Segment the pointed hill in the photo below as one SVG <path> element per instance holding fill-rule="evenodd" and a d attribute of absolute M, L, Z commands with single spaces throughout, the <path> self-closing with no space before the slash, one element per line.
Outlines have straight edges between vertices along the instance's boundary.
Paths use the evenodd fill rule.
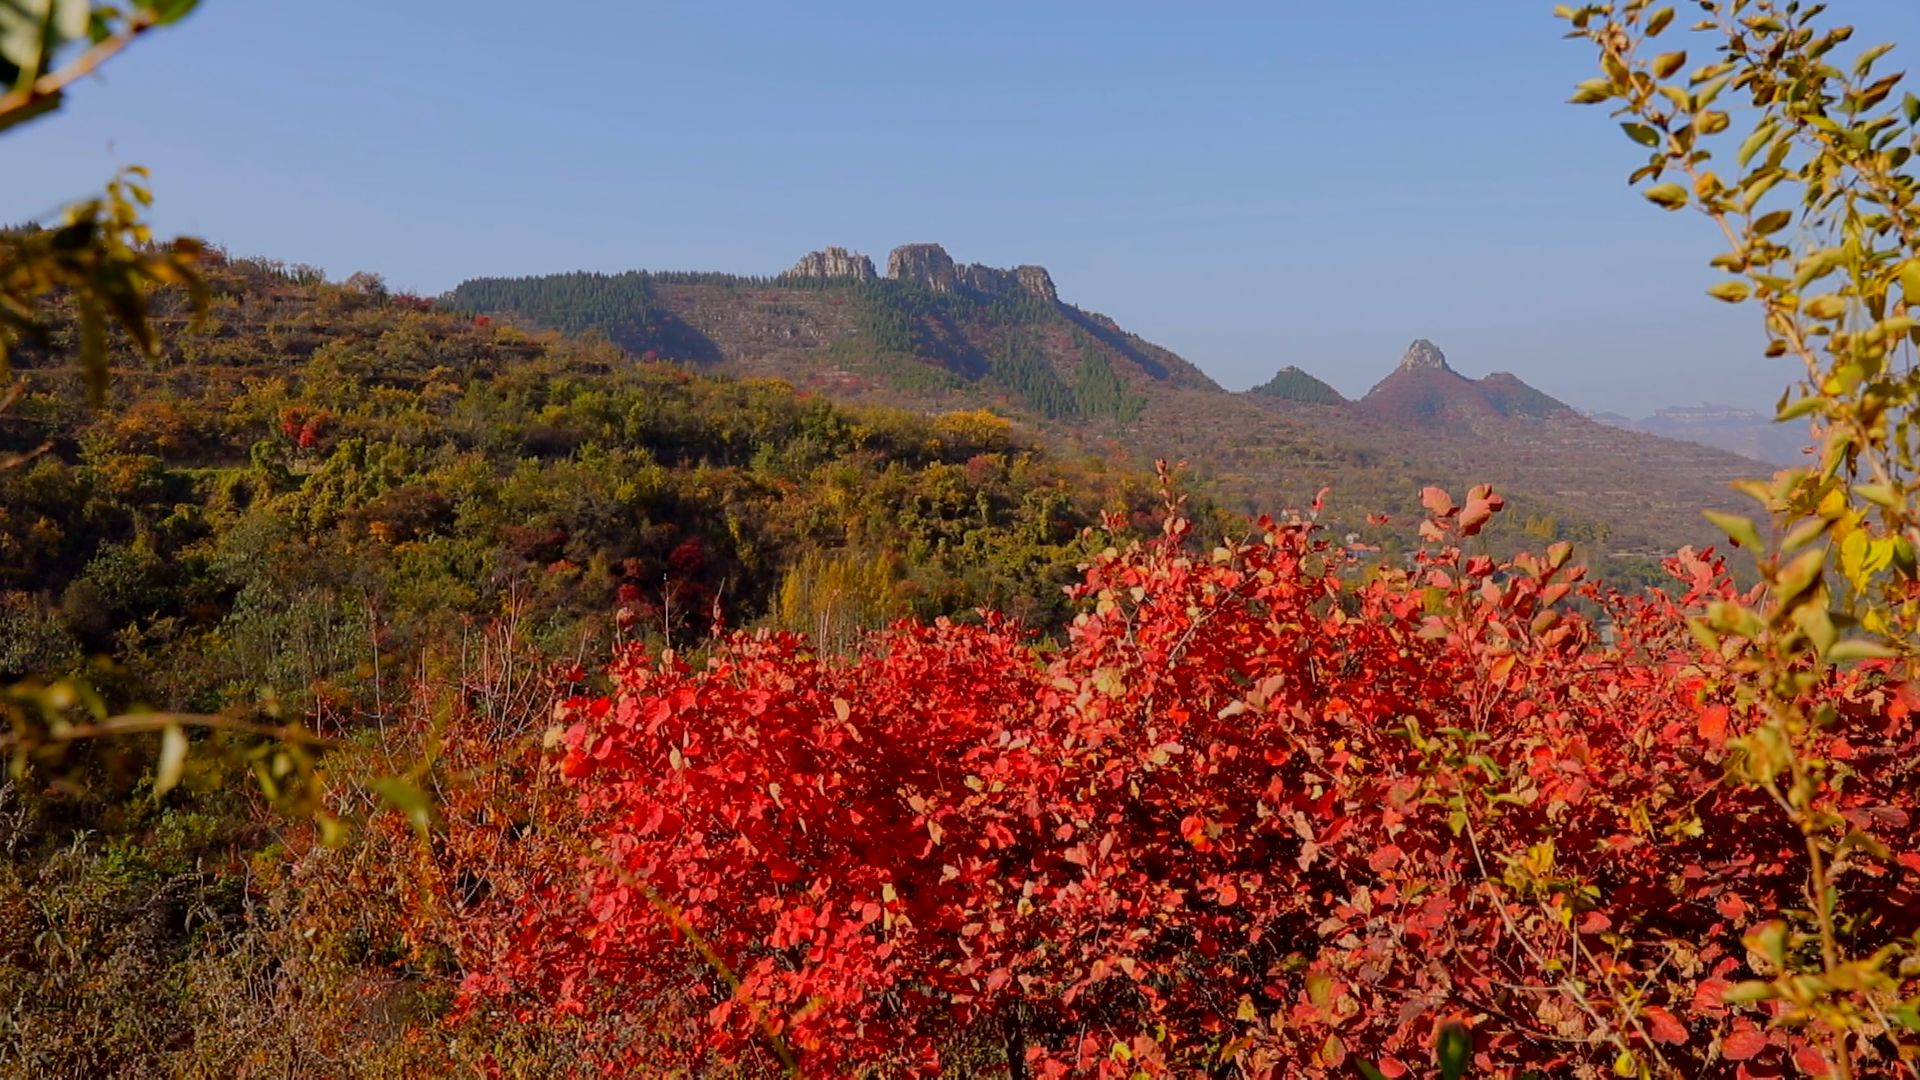
<path fill-rule="evenodd" d="M 1281 369 L 1268 381 L 1250 389 L 1248 393 L 1282 400 L 1315 405 L 1333 405 L 1346 403 L 1346 398 L 1330 385 L 1296 366 L 1289 365 Z"/>
<path fill-rule="evenodd" d="M 1425 338 L 1414 341 L 1394 371 L 1376 385 L 1358 402 L 1360 409 L 1383 420 L 1423 426 L 1497 418 L 1542 418 L 1573 409 L 1508 373 L 1496 373 L 1479 380 L 1470 379 L 1454 371 L 1439 348 Z"/>

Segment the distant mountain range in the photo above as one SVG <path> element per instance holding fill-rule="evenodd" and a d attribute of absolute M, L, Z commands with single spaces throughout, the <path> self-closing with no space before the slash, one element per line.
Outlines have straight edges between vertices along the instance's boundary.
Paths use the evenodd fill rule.
<path fill-rule="evenodd" d="M 1189 462 L 1192 474 L 1217 500 L 1254 512 L 1304 506 L 1323 484 L 1334 488 L 1325 516 L 1339 527 L 1365 532 L 1370 512 L 1417 515 L 1420 487 L 1491 481 L 1508 494 L 1513 510 L 1493 533 L 1498 545 L 1571 538 L 1618 577 L 1646 575 L 1659 556 L 1682 544 L 1720 541 L 1699 515 L 1702 507 L 1735 505 L 1728 483 L 1770 471 L 1760 460 L 1589 418 L 1510 374 L 1463 377 L 1432 342 L 1416 341 L 1393 370 L 1357 402 L 1295 365 L 1248 392 L 1227 392 L 1190 361 L 1060 297 L 1048 270 L 1032 265 L 1008 269 L 957 263 L 936 243 L 895 248 L 883 277 L 867 256 L 836 247 L 810 253 L 784 274 L 769 276 L 674 272 L 588 273 L 468 280 L 442 299 L 452 307 L 610 339 L 634 355 L 684 361 L 718 373 L 779 379 L 829 396 L 929 411 L 984 407 L 1026 422 L 1064 449 L 1148 462 L 1159 457 Z"/>
<path fill-rule="evenodd" d="M 1779 423 L 1768 413 L 1722 405 L 1705 404 L 1666 408 L 1638 421 L 1615 413 L 1593 414 L 1592 419 L 1617 427 L 1710 446 L 1780 466 L 1803 464 L 1808 460 L 1805 451 L 1811 440 L 1804 423 Z"/>

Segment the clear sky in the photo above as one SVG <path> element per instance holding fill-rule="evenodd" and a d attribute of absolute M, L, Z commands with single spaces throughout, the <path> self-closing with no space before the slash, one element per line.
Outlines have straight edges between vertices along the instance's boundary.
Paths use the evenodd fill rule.
<path fill-rule="evenodd" d="M 1579 407 L 1640 415 L 1668 403 L 1770 404 L 1793 372 L 1760 356 L 1751 314 L 1704 298 L 1714 238 L 1699 221 L 1657 212 L 1623 185 L 1641 155 L 1600 111 L 1562 104 L 1592 61 L 1538 0 L 1267 0 L 1257 3 L 877 0 L 863 3 L 358 0 L 203 0 L 202 10 L 78 89 L 63 114 L 0 138 L 0 222 L 37 216 L 97 187 L 122 162 L 154 169 L 162 229 L 198 234 L 240 253 L 384 274 L 393 287 L 438 294 L 468 276 L 636 268 L 778 273 L 808 250 L 838 243 L 883 259 L 900 242 L 940 241 L 958 261 L 1048 266 L 1063 296 L 1183 354 L 1231 388 L 1295 363 L 1356 394 L 1389 370 L 1412 338 L 1431 337 L 1466 375 L 1506 369 Z M 1835 0 L 1862 38 L 1920 44 L 1920 4 L 1912 0 Z"/>

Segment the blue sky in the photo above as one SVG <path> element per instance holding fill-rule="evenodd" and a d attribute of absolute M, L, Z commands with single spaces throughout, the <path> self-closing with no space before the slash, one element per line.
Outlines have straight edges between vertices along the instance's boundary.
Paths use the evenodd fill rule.
<path fill-rule="evenodd" d="M 368 268 L 398 287 L 435 294 L 472 275 L 641 268 L 778 273 L 808 250 L 837 243 L 883 258 L 897 243 L 939 241 L 960 261 L 1048 266 L 1064 297 L 1182 353 L 1229 387 L 1245 387 L 1292 363 L 1357 394 L 1386 372 L 1413 337 L 1431 337 L 1466 375 L 1506 369 L 1580 407 L 1642 414 L 1662 405 L 1709 401 L 1768 406 L 1794 373 L 1761 357 L 1751 315 L 1704 298 L 1714 237 L 1700 222 L 1655 211 L 1623 185 L 1641 154 L 1601 112 L 1562 104 L 1592 62 L 1537 0 L 1209 3 L 710 3 L 203 0 L 202 10 L 78 89 L 63 114 L 0 139 L 0 222 L 44 214 L 133 161 L 154 169 L 162 229 L 200 234 L 237 252 L 317 264 L 336 277 Z M 1862 39 L 1920 42 L 1920 5 L 1910 0 L 1837 0 Z"/>

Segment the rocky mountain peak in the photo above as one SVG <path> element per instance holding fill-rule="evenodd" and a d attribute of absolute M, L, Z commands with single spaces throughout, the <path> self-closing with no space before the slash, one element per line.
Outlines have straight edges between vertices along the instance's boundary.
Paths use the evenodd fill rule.
<path fill-rule="evenodd" d="M 952 292 L 959 280 L 954 262 L 941 245 L 933 243 L 916 243 L 897 247 L 889 254 L 887 278 L 919 284 L 936 293 Z"/>
<path fill-rule="evenodd" d="M 807 254 L 785 276 L 798 278 L 872 280 L 877 276 L 872 260 L 864 255 L 835 245 Z"/>
<path fill-rule="evenodd" d="M 1402 371 L 1425 370 L 1429 369 L 1452 372 L 1443 352 L 1429 340 L 1422 338 L 1414 341 L 1409 347 L 1399 364 L 1397 370 Z"/>

